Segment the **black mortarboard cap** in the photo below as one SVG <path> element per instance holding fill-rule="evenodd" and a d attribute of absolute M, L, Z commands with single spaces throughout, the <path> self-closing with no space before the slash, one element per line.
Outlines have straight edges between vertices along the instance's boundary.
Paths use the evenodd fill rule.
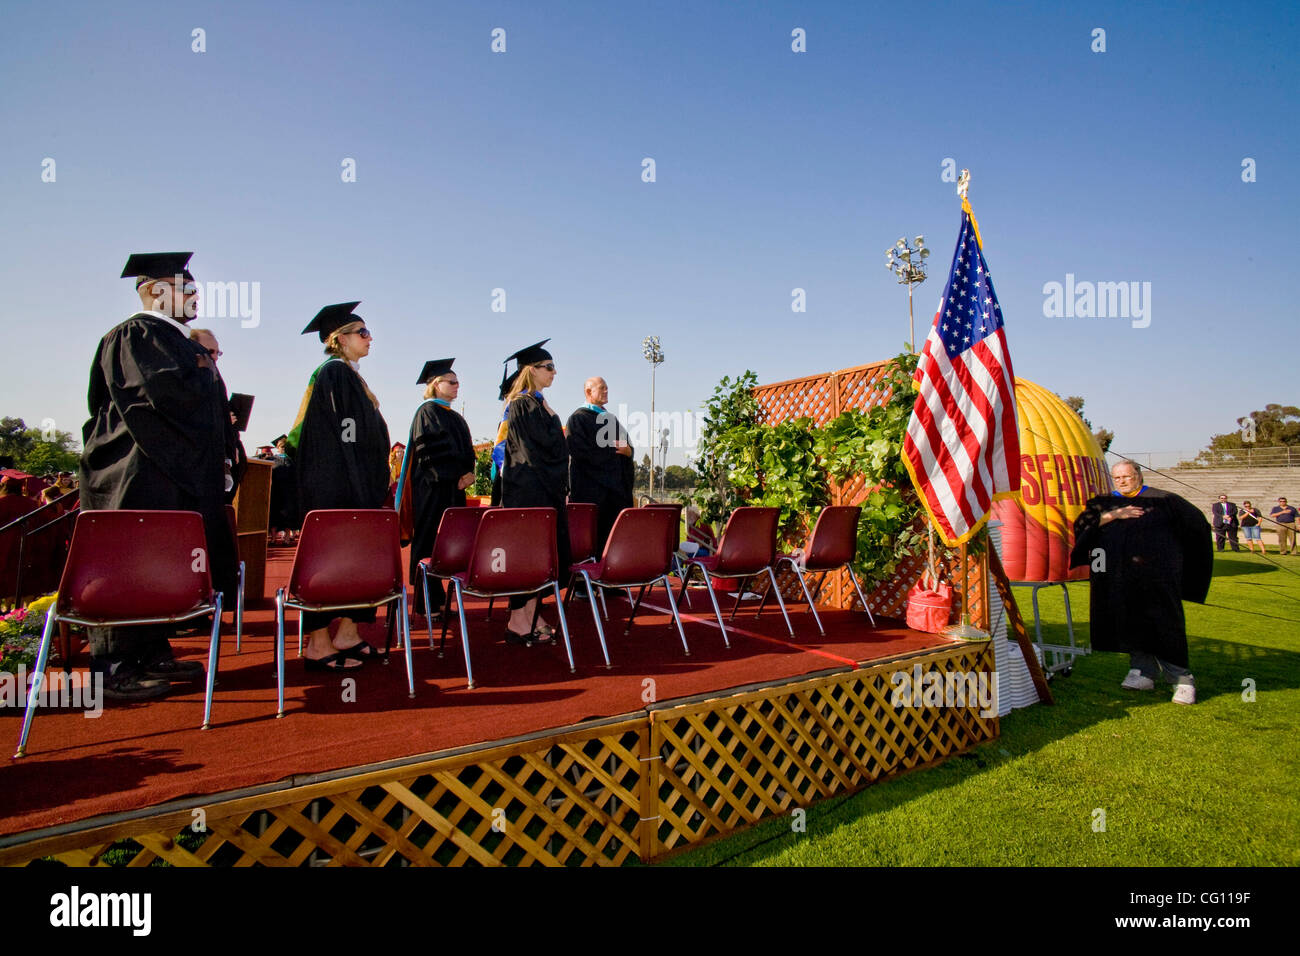
<path fill-rule="evenodd" d="M 241 393 L 231 393 L 229 400 L 230 411 L 235 415 L 235 426 L 237 431 L 242 432 L 247 429 L 254 400 L 254 396 Z"/>
<path fill-rule="evenodd" d="M 303 330 L 301 334 L 307 334 L 311 332 L 317 332 L 321 342 L 325 342 L 330 334 L 343 326 L 356 321 L 363 321 L 360 316 L 353 314 L 353 310 L 359 305 L 360 301 L 354 301 L 326 306 L 320 310 L 310 323 Z"/>
<path fill-rule="evenodd" d="M 286 440 L 288 436 L 283 434 L 272 440 L 272 446 L 276 445 L 280 442 Z"/>
<path fill-rule="evenodd" d="M 500 388 L 499 400 L 504 400 L 522 368 L 547 360 L 552 359 L 552 355 L 542 347 L 551 340 L 547 338 L 514 353 L 503 360 L 503 365 L 507 365 L 512 359 L 516 361 L 516 369 L 511 373 L 503 369 L 503 377 Z"/>
<path fill-rule="evenodd" d="M 187 267 L 193 252 L 167 252 L 163 253 L 131 254 L 121 274 L 122 278 L 135 277 L 137 286 L 148 280 L 169 278 L 179 274 L 189 281 L 193 281 L 193 277 Z"/>
<path fill-rule="evenodd" d="M 455 358 L 434 360 L 426 362 L 416 384 L 425 384 L 431 379 L 447 373 L 451 371 Z"/>

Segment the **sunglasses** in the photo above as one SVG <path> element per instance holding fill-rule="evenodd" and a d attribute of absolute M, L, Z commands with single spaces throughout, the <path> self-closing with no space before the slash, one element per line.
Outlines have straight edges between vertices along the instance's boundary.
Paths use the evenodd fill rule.
<path fill-rule="evenodd" d="M 547 363 L 544 364 L 533 366 L 535 368 L 542 369 L 553 372 L 557 371 L 554 363 Z"/>
<path fill-rule="evenodd" d="M 208 349 L 207 351 L 210 356 L 215 359 L 220 357 L 224 354 L 222 350 L 216 349 Z"/>
<path fill-rule="evenodd" d="M 350 334 L 355 334 L 364 339 L 371 339 L 372 335 L 368 328 L 364 327 Z"/>

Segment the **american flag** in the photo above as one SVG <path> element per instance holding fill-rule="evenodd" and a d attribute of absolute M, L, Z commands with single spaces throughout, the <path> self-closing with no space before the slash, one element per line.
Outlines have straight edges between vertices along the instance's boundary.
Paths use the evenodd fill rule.
<path fill-rule="evenodd" d="M 961 229 L 948 281 L 932 328 L 925 342 L 914 378 L 919 390 L 904 442 L 904 463 L 940 536 L 950 547 L 968 540 L 986 521 L 993 499 L 1013 495 L 1019 488 L 1019 447 L 1012 364 L 1006 342 L 1003 319 L 984 258 L 977 227 L 968 204 L 963 202 Z"/>

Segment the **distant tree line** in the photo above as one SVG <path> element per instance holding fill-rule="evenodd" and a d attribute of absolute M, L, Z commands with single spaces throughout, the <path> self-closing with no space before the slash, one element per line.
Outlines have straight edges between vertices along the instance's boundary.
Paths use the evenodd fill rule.
<path fill-rule="evenodd" d="M 34 475 L 42 475 L 62 471 L 77 472 L 80 455 L 79 442 L 71 433 L 57 430 L 44 432 L 36 428 L 29 428 L 21 418 L 6 416 L 0 419 L 0 467 L 12 468 Z"/>

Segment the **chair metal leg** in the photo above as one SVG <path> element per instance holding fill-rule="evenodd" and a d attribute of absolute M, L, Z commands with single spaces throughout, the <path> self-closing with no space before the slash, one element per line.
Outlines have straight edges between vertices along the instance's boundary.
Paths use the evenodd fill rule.
<path fill-rule="evenodd" d="M 494 603 L 495 598 L 490 597 L 487 611 L 486 620 L 491 622 Z"/>
<path fill-rule="evenodd" d="M 599 612 L 596 607 L 596 602 L 594 599 L 590 601 L 592 612 L 607 670 L 611 667 L 610 659 L 608 653 L 606 640 Z M 593 585 L 587 572 L 583 571 L 581 573 L 586 583 L 589 595 L 591 594 Z"/>
<path fill-rule="evenodd" d="M 442 659 L 444 651 L 446 637 L 450 621 L 450 603 L 453 599 L 453 589 L 448 581 L 444 599 L 444 611 L 442 618 L 439 644 L 438 649 L 438 657 Z M 459 596 L 459 591 L 457 590 L 455 595 Z M 460 603 L 457 599 L 457 608 Z"/>
<path fill-rule="evenodd" d="M 740 579 L 740 584 L 737 592 L 736 599 L 728 619 L 729 622 L 734 622 L 734 618 L 737 610 L 746 591 L 750 576 Z"/>
<path fill-rule="evenodd" d="M 210 722 L 214 688 L 219 655 L 219 642 L 220 632 L 222 596 L 221 592 L 217 591 L 215 597 L 215 605 L 210 643 L 206 684 L 205 703 L 203 719 L 201 730 L 209 729 Z"/>
<path fill-rule="evenodd" d="M 805 574 L 796 567 L 792 567 L 798 579 L 808 604 L 808 608 L 812 612 L 820 634 L 824 636 L 825 632 L 821 621 L 815 607 L 815 599 L 812 593 L 809 592 L 806 581 Z"/>
<path fill-rule="evenodd" d="M 236 654 L 242 653 L 242 620 L 244 611 L 245 589 L 245 575 L 246 569 L 244 561 L 239 561 L 238 584 L 236 599 L 235 617 L 236 635 Z"/>
<path fill-rule="evenodd" d="M 429 645 L 430 649 L 433 649 L 432 615 L 430 601 L 430 595 L 428 583 L 428 572 L 425 565 L 421 564 L 419 565 L 424 603 Z M 446 599 L 444 595 L 444 606 Z M 445 610 L 444 612 L 444 622 L 445 620 Z"/>
<path fill-rule="evenodd" d="M 783 599 L 777 584 L 775 574 L 772 567 L 770 566 L 766 569 L 768 574 L 772 588 L 775 593 L 785 621 L 789 633 L 791 637 L 795 636 Z"/>
<path fill-rule="evenodd" d="M 408 605 L 405 587 L 403 586 L 401 591 L 400 602 L 400 616 L 401 628 L 405 631 L 404 638 L 405 658 L 408 682 L 408 694 L 410 699 L 414 699 L 415 695 L 413 672 L 413 664 Z M 425 607 L 427 612 L 429 608 L 427 603 Z"/>
<path fill-rule="evenodd" d="M 277 626 L 276 661 L 278 692 L 276 717 L 281 719 L 284 715 L 284 663 L 285 653 L 284 649 L 285 629 L 285 588 L 279 588 L 276 595 L 276 622 Z M 302 616 L 300 611 L 299 616 L 300 638 L 300 656 L 301 654 L 301 638 Z"/>
<path fill-rule="evenodd" d="M 672 559 L 674 573 L 679 580 L 684 580 L 684 567 L 678 555 L 674 552 Z M 690 597 L 688 593 L 683 596 L 688 607 L 692 606 Z"/>
<path fill-rule="evenodd" d="M 855 589 L 873 628 L 877 626 L 873 616 L 870 610 L 856 575 L 850 564 L 845 565 Z"/>
<path fill-rule="evenodd" d="M 576 673 L 576 669 L 567 622 L 558 582 L 558 580 L 552 584 L 557 605 L 557 610 L 561 625 L 571 673 Z M 606 655 L 607 667 L 608 665 L 608 656 Z"/>
<path fill-rule="evenodd" d="M 601 607 L 601 613 L 605 621 L 609 621 L 609 616 L 606 603 L 604 588 L 598 587 L 597 590 Z"/>
<path fill-rule="evenodd" d="M 632 608 L 628 619 L 625 625 L 624 638 L 630 634 L 630 629 L 646 591 L 646 585 L 641 585 L 638 594 Z"/>
<path fill-rule="evenodd" d="M 51 605 L 48 611 L 42 638 L 33 672 L 18 746 L 13 759 L 25 757 L 28 738 L 34 717 L 40 690 L 45 678 L 45 672 L 55 623 L 56 605 Z"/>
<path fill-rule="evenodd" d="M 469 646 L 467 623 L 464 609 L 463 596 L 459 579 L 452 579 L 455 586 L 457 609 L 460 622 L 461 634 L 467 674 L 468 688 L 473 690 L 474 686 Z"/>
<path fill-rule="evenodd" d="M 303 655 L 304 641 L 304 621 L 303 612 L 299 609 L 298 622 L 298 656 L 300 659 Z"/>
<path fill-rule="evenodd" d="M 706 587 L 710 596 L 718 623 L 721 630 L 725 646 L 730 650 L 730 645 L 726 629 L 717 599 L 716 594 L 713 588 L 711 578 L 706 568 L 701 565 L 701 570 L 704 577 Z"/>
<path fill-rule="evenodd" d="M 689 580 L 696 566 L 694 563 L 688 562 L 685 566 L 685 570 L 683 575 L 680 579 L 680 588 L 678 598 L 679 604 L 686 595 L 686 591 L 688 586 Z"/>
<path fill-rule="evenodd" d="M 672 590 L 672 586 L 666 574 L 662 579 L 670 606 L 673 620 L 676 626 L 683 645 L 685 655 L 690 657 L 690 651 L 686 639 L 676 604 L 673 597 Z"/>

